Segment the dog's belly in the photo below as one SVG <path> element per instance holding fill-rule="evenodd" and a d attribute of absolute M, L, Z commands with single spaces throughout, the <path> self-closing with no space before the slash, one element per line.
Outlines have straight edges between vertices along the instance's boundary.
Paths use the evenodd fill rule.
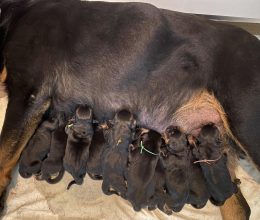
<path fill-rule="evenodd" d="M 196 136 L 199 132 L 202 126 L 209 123 L 213 123 L 217 125 L 219 129 L 223 130 L 225 129 L 224 124 L 226 123 L 223 109 L 216 99 L 210 94 L 202 89 L 200 90 L 190 90 L 188 94 L 184 95 L 185 89 L 179 89 L 176 93 L 175 100 L 180 100 L 178 103 L 166 96 L 159 101 L 150 97 L 146 96 L 147 92 L 145 89 L 137 91 L 131 90 L 131 87 L 127 92 L 113 90 L 113 86 L 111 86 L 111 91 L 102 91 L 101 89 L 99 94 L 93 93 L 89 90 L 83 90 L 85 94 L 89 94 L 88 96 L 64 98 L 67 101 L 57 102 L 55 107 L 57 111 L 66 111 L 66 108 L 70 110 L 74 108 L 79 104 L 86 104 L 92 107 L 95 115 L 96 119 L 102 122 L 107 120 L 111 120 L 116 112 L 124 108 L 133 112 L 137 119 L 137 124 L 142 127 L 152 129 L 162 134 L 168 126 L 172 125 L 181 127 L 185 133 L 192 134 Z M 165 88 L 162 87 L 158 92 L 163 93 Z"/>

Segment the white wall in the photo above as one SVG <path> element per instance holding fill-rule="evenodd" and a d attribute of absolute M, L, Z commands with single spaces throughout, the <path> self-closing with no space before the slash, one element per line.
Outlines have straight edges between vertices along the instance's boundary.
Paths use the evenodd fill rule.
<path fill-rule="evenodd" d="M 218 15 L 236 17 L 249 18 L 258 19 L 254 22 L 260 22 L 260 0 L 107 0 L 113 2 L 126 2 L 130 1 L 135 2 L 146 2 L 151 3 L 158 7 L 163 8 L 184 12 L 200 14 Z"/>

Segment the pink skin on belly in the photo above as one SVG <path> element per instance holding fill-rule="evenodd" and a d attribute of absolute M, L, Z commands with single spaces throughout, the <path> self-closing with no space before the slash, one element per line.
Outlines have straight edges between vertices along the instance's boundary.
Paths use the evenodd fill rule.
<path fill-rule="evenodd" d="M 213 108 L 209 107 L 205 106 L 207 107 L 202 107 L 194 110 L 190 109 L 185 111 L 182 111 L 181 114 L 177 113 L 174 118 L 173 125 L 178 126 L 183 129 L 184 132 L 188 134 L 192 134 L 193 136 L 197 136 L 203 126 L 209 123 L 213 123 L 218 127 L 220 131 L 223 131 L 223 124 L 219 114 L 218 111 Z"/>

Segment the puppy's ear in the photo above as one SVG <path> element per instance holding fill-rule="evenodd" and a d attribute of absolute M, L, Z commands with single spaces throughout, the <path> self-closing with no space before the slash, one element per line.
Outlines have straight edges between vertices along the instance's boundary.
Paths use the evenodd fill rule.
<path fill-rule="evenodd" d="M 140 127 L 136 128 L 135 132 L 134 139 L 140 139 L 142 135 L 143 135 L 149 132 L 149 129 L 143 128 L 138 128 Z"/>
<path fill-rule="evenodd" d="M 114 121 L 113 120 L 109 120 L 105 123 L 107 124 L 107 129 L 112 128 L 114 125 Z"/>
<path fill-rule="evenodd" d="M 167 151 L 168 153 L 166 146 L 167 145 L 163 145 L 160 149 L 159 154 L 160 157 L 165 158 L 167 157 Z"/>
<path fill-rule="evenodd" d="M 171 126 L 173 125 L 169 126 L 168 126 L 165 131 L 165 135 L 169 138 L 171 136 L 176 135 L 180 135 L 178 134 L 183 133 L 182 129 L 181 128 L 177 126 Z"/>
<path fill-rule="evenodd" d="M 148 133 L 149 131 L 149 129 L 143 128 L 139 129 L 141 130 L 140 133 L 141 136 Z"/>
<path fill-rule="evenodd" d="M 109 128 L 106 122 L 104 123 L 99 124 L 98 128 L 99 126 L 99 129 L 106 130 Z"/>
<path fill-rule="evenodd" d="M 69 134 L 70 126 L 71 125 L 66 125 L 65 128 L 65 133 L 68 135 Z"/>
<path fill-rule="evenodd" d="M 134 144 L 130 144 L 129 147 L 129 151 L 131 151 L 131 152 L 135 150 L 137 147 L 134 146 Z"/>
<path fill-rule="evenodd" d="M 197 147 L 199 143 L 198 139 L 196 139 L 193 135 L 189 134 L 188 136 L 187 134 L 187 140 L 189 145 L 193 147 Z"/>
<path fill-rule="evenodd" d="M 165 131 L 162 135 L 162 139 L 163 139 L 165 144 L 168 144 L 169 142 L 169 137 L 166 133 Z"/>
<path fill-rule="evenodd" d="M 106 130 L 112 128 L 114 126 L 114 122 L 111 120 L 109 120 L 103 123 L 100 123 L 98 127 L 101 129 Z"/>

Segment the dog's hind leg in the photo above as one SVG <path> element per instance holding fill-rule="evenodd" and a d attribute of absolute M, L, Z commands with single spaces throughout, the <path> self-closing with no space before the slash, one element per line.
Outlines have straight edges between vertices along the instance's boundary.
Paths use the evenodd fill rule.
<path fill-rule="evenodd" d="M 28 100 L 22 95 L 14 95 L 9 98 L 9 102 L 7 108 L 5 119 L 1 135 L 0 144 L 0 200 L 4 200 L 3 196 L 5 192 L 7 186 L 11 180 L 11 173 L 19 158 L 22 151 L 33 134 L 38 125 L 41 121 L 42 117 L 49 107 L 51 102 L 49 98 L 45 98 L 41 97 L 33 96 L 33 101 Z M 0 202 L 0 213 L 3 208 L 3 202 Z"/>
<path fill-rule="evenodd" d="M 110 184 L 108 182 L 104 181 L 102 183 L 102 190 L 105 195 L 110 195 L 114 194 L 119 195 L 115 190 L 111 190 L 110 188 Z"/>
<path fill-rule="evenodd" d="M 117 192 L 120 192 L 120 196 L 125 199 L 126 199 L 126 186 L 124 178 L 123 177 L 121 181 L 118 181 L 116 189 Z"/>

